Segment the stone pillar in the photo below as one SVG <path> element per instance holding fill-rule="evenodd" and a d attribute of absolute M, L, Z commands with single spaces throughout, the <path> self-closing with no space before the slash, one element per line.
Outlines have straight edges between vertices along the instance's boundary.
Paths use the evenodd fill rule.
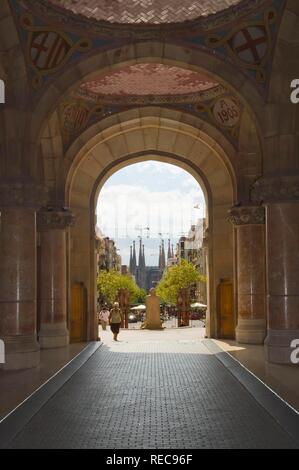
<path fill-rule="evenodd" d="M 210 281 L 211 283 L 210 274 L 210 257 L 209 253 L 210 247 L 210 241 L 209 228 L 207 227 L 204 232 L 203 242 L 202 245 L 204 261 L 205 265 L 206 285 L 206 299 L 207 307 L 205 325 L 206 334 L 205 337 L 213 337 L 213 334 L 211 322 L 211 300 Z"/>
<path fill-rule="evenodd" d="M 0 186 L 1 216 L 0 271 L 0 338 L 5 342 L 5 363 L 1 368 L 9 370 L 17 370 L 38 366 L 40 358 L 39 345 L 37 341 L 36 330 L 37 317 L 36 302 L 36 201 L 42 197 L 37 188 L 29 184 L 15 183 Z"/>
<path fill-rule="evenodd" d="M 40 233 L 41 260 L 40 275 L 40 322 L 39 341 L 41 348 L 46 349 L 66 346 L 69 342 L 69 333 L 67 327 L 67 284 L 66 261 L 66 231 L 67 227 L 73 224 L 73 217 L 69 211 L 65 209 L 43 209 L 38 214 L 38 230 Z"/>
<path fill-rule="evenodd" d="M 263 201 L 266 207 L 266 234 L 267 256 L 267 278 L 268 292 L 267 301 L 268 333 L 265 342 L 265 348 L 268 361 L 276 363 L 283 363 L 290 364 L 292 351 L 291 344 L 292 340 L 299 339 L 299 181 L 299 177 L 283 176 L 285 177 L 261 179 L 255 185 L 252 193 L 255 200 Z"/>
<path fill-rule="evenodd" d="M 236 206 L 231 209 L 229 213 L 229 220 L 232 222 L 236 229 L 237 257 L 236 255 L 237 271 L 237 316 L 236 339 L 239 343 L 258 344 L 263 344 L 266 334 L 266 297 L 265 254 L 265 209 L 261 206 Z"/>

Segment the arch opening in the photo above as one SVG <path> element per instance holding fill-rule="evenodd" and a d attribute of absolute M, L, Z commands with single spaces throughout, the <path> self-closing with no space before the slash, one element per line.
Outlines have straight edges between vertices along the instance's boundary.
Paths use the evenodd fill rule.
<path fill-rule="evenodd" d="M 203 240 L 207 226 L 205 196 L 198 181 L 188 172 L 171 163 L 160 162 L 156 156 L 144 155 L 145 160 L 137 163 L 127 162 L 127 165 L 102 182 L 96 206 L 97 222 L 96 226 L 98 279 L 97 286 L 98 304 L 99 312 L 107 303 L 110 308 L 118 296 L 115 284 L 128 283 L 130 295 L 127 313 L 128 322 L 124 325 L 130 329 L 140 329 L 145 319 L 144 305 L 151 288 L 155 288 L 160 298 L 160 312 L 164 328 L 172 328 L 180 326 L 189 326 L 199 328 L 199 334 L 204 337 L 204 320 L 205 308 L 194 310 L 198 304 L 206 305 L 207 300 L 206 289 L 206 253 L 203 247 Z M 188 284 L 191 308 L 187 317 L 183 318 L 177 307 L 178 292 L 174 293 L 165 286 L 165 277 L 184 268 L 194 280 Z M 115 285 L 111 288 L 112 278 Z"/>
<path fill-rule="evenodd" d="M 210 144 L 201 137 L 200 139 L 190 133 L 184 134 L 182 124 L 171 127 L 163 126 L 163 120 L 159 119 L 159 124 L 155 125 L 153 119 L 150 126 L 135 126 L 132 132 L 129 122 L 119 127 L 115 126 L 109 129 L 105 139 L 103 133 L 98 134 L 95 141 L 87 141 L 87 147 L 81 146 L 82 154 L 77 153 L 76 165 L 70 171 L 67 188 L 66 199 L 77 220 L 76 225 L 71 229 L 70 248 L 70 284 L 81 282 L 86 286 L 88 301 L 88 339 L 95 339 L 97 329 L 96 312 L 96 258 L 95 233 L 96 219 L 95 215 L 97 199 L 101 189 L 109 177 L 122 168 L 132 164 L 152 160 L 171 164 L 180 167 L 193 176 L 202 187 L 207 207 L 207 222 L 206 239 L 208 255 L 208 292 L 207 296 L 208 310 L 206 327 L 208 336 L 221 336 L 221 329 L 217 307 L 217 287 L 223 279 L 233 281 L 233 237 L 231 225 L 226 222 L 227 212 L 233 203 L 235 190 L 234 181 L 228 167 L 219 153 L 216 143 Z M 234 321 L 234 309 L 232 304 L 232 321 Z"/>

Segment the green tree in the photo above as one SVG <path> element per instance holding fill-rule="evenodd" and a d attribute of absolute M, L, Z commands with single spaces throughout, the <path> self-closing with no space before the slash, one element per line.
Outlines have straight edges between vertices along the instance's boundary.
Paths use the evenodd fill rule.
<path fill-rule="evenodd" d="M 114 270 L 109 271 L 101 271 L 98 276 L 97 281 L 97 288 L 101 299 L 107 302 L 112 303 L 117 300 L 118 291 L 120 288 L 124 288 L 128 290 L 130 297 L 130 302 L 134 303 L 139 301 L 139 300 L 145 292 L 138 287 L 135 282 L 131 275 L 126 275 L 122 274 Z"/>
<path fill-rule="evenodd" d="M 170 304 L 176 304 L 178 292 L 180 288 L 190 288 L 192 284 L 199 282 L 206 282 L 206 278 L 197 271 L 196 267 L 192 264 L 185 260 L 182 260 L 180 264 L 168 268 L 160 282 L 157 287 L 157 294 L 161 299 L 163 301 Z"/>
<path fill-rule="evenodd" d="M 137 299 L 136 299 L 138 303 L 143 304 L 145 302 L 145 298 L 147 294 L 145 290 L 141 288 L 137 290 L 139 291 L 138 292 Z"/>

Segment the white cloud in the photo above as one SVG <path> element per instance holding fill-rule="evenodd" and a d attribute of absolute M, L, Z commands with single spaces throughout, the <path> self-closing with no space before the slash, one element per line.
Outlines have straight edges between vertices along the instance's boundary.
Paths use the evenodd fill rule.
<path fill-rule="evenodd" d="M 184 174 L 189 177 L 189 174 L 177 166 L 172 164 L 163 163 L 156 161 L 145 161 L 145 162 L 134 164 L 134 169 L 137 173 L 152 174 L 160 174 L 179 175 L 182 177 Z"/>
<path fill-rule="evenodd" d="M 124 263 L 128 263 L 130 243 L 142 233 L 145 240 L 147 263 L 151 265 L 157 261 L 160 232 L 164 239 L 171 238 L 174 246 L 181 235 L 188 233 L 191 224 L 196 222 L 198 218 L 204 216 L 204 197 L 201 189 L 196 180 L 187 172 L 176 166 L 155 161 L 148 161 L 127 167 L 114 174 L 106 183 L 100 193 L 97 209 L 98 224 L 103 234 L 117 240 L 119 245 Z M 195 209 L 194 205 L 199 205 L 200 209 Z M 149 233 L 145 227 L 150 227 Z M 146 239 L 147 235 L 150 235 L 150 239 Z M 142 228 L 142 232 L 138 228 Z"/>
<path fill-rule="evenodd" d="M 179 237 L 182 232 L 186 232 L 190 228 L 190 224 L 203 215 L 201 211 L 194 209 L 194 204 L 199 204 L 203 209 L 204 203 L 203 195 L 200 189 L 192 186 L 184 192 L 179 189 L 169 191 L 159 192 L 151 191 L 144 187 L 137 186 L 137 187 L 122 185 L 118 185 L 104 188 L 100 194 L 97 211 L 98 217 L 98 224 L 103 232 L 108 236 L 119 237 L 128 235 L 132 238 L 136 237 L 139 233 L 136 227 L 150 227 L 151 236 L 157 236 L 160 231 L 164 234 L 172 232 L 174 236 Z"/>

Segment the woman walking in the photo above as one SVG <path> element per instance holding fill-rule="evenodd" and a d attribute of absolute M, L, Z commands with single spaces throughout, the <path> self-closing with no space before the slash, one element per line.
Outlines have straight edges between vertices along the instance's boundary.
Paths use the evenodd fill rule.
<path fill-rule="evenodd" d="M 114 302 L 113 307 L 110 311 L 109 320 L 109 322 L 113 336 L 114 341 L 117 341 L 117 336 L 118 336 L 122 320 L 122 313 L 119 307 L 119 303 L 118 302 Z"/>
<path fill-rule="evenodd" d="M 108 322 L 110 313 L 108 309 L 107 304 L 105 304 L 103 308 L 101 310 L 99 314 L 99 321 L 101 322 L 102 328 L 105 332 Z"/>

